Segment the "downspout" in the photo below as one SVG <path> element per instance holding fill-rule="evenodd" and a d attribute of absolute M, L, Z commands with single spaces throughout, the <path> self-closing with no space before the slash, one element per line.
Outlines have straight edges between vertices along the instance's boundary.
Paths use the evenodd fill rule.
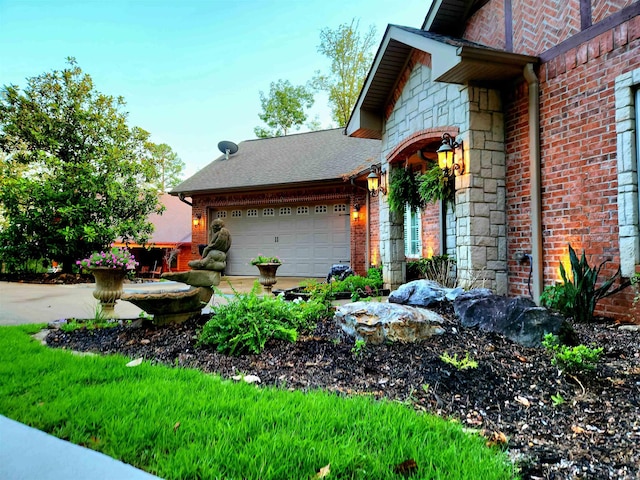
<path fill-rule="evenodd" d="M 186 204 L 190 206 L 193 206 L 192 202 L 185 200 L 185 195 L 181 193 L 178 195 L 179 200 Z"/>
<path fill-rule="evenodd" d="M 542 253 L 543 253 L 542 242 L 541 181 L 540 131 L 540 91 L 538 79 L 534 71 L 533 64 L 527 64 L 524 69 L 524 77 L 528 84 L 529 98 L 528 106 L 529 116 L 529 138 L 530 160 L 531 235 L 532 256 L 531 260 L 532 274 L 532 293 L 534 301 L 539 304 L 544 285 Z"/>

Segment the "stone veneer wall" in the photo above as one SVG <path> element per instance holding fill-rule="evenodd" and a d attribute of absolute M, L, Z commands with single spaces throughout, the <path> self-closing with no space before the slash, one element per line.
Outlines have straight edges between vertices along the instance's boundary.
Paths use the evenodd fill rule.
<path fill-rule="evenodd" d="M 400 85 L 402 92 L 393 96 L 395 102 L 386 121 L 382 137 L 382 153 L 384 159 L 401 142 L 421 130 L 446 131 L 453 126 L 460 128 L 458 138 L 464 140 L 465 174 L 456 178 L 456 199 L 455 214 L 451 211 L 447 216 L 447 253 L 452 253 L 454 244 L 459 276 L 464 284 L 472 284 L 475 278 L 482 280 L 484 286 L 494 289 L 498 294 L 505 294 L 507 289 L 506 256 L 504 124 L 499 94 L 493 90 L 431 82 L 431 69 L 426 61 L 414 64 L 406 81 Z M 405 281 L 405 266 L 403 232 L 403 215 L 390 211 L 385 196 L 380 201 L 380 247 L 385 284 L 393 289 Z M 386 163 L 382 166 L 389 174 L 394 165 Z"/>

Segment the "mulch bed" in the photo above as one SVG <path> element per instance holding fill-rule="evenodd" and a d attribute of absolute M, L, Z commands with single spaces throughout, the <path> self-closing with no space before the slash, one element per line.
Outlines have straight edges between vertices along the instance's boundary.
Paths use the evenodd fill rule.
<path fill-rule="evenodd" d="M 441 309 L 445 317 L 446 334 L 415 344 L 368 345 L 358 354 L 354 354 L 354 343 L 330 319 L 322 322 L 313 334 L 299 339 L 295 344 L 272 340 L 261 355 L 225 356 L 210 348 L 195 347 L 203 319 L 175 326 L 157 327 L 142 321 L 103 330 L 81 330 L 70 333 L 54 330 L 47 337 L 48 344 L 55 347 L 104 353 L 118 353 L 169 365 L 194 368 L 228 377 L 240 374 L 259 376 L 262 385 L 304 390 L 319 388 L 345 395 L 369 395 L 405 403 L 410 408 L 455 419 L 466 427 L 481 431 L 488 441 L 502 445 L 519 465 L 522 479 L 640 479 L 640 331 L 622 329 L 606 321 L 575 326 L 580 344 L 604 346 L 603 358 L 593 374 L 573 378 L 558 372 L 544 348 L 524 348 L 498 335 L 461 328 L 447 305 Z M 459 370 L 439 359 L 443 352 L 463 358 L 467 353 L 479 363 L 477 369 Z M 561 395 L 565 403 L 555 406 L 551 396 Z"/>

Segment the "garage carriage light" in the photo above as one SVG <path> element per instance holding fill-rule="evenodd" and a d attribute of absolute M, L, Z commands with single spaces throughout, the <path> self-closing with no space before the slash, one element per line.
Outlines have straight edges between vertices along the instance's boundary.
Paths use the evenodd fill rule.
<path fill-rule="evenodd" d="M 193 226 L 196 228 L 198 228 L 200 224 L 201 218 L 201 213 L 200 215 L 199 213 L 195 215 L 193 219 Z"/>
<path fill-rule="evenodd" d="M 376 197 L 380 191 L 385 195 L 387 194 L 386 186 L 382 185 L 384 182 L 382 181 L 387 173 L 383 171 L 379 165 L 372 165 L 370 173 L 367 177 L 367 183 L 369 192 L 372 197 Z"/>

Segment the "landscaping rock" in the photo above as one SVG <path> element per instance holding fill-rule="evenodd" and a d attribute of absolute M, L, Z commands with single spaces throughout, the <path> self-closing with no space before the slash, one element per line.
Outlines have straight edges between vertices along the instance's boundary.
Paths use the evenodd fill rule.
<path fill-rule="evenodd" d="M 563 317 L 535 304 L 531 299 L 524 297 L 516 297 L 512 298 L 494 295 L 489 289 L 475 289 L 458 296 L 454 302 L 454 311 L 460 320 L 462 326 L 469 328 L 477 326 L 480 330 L 500 333 L 513 341 L 527 347 L 540 346 L 545 333 L 551 333 L 563 336 L 570 328 Z"/>
<path fill-rule="evenodd" d="M 338 307 L 335 314 L 334 318 L 343 331 L 357 339 L 364 340 L 368 343 L 379 344 L 386 341 L 397 342 L 415 342 L 436 335 L 441 335 L 446 331 L 442 327 L 443 318 L 438 314 L 432 311 L 403 305 L 374 302 L 354 302 Z"/>
<path fill-rule="evenodd" d="M 441 286 L 435 281 L 421 279 L 404 284 L 390 294 L 388 301 L 392 303 L 421 307 L 425 308 L 435 303 L 446 300 L 453 301 L 456 297 L 465 291 L 461 288 L 457 288 L 453 289 Z"/>

